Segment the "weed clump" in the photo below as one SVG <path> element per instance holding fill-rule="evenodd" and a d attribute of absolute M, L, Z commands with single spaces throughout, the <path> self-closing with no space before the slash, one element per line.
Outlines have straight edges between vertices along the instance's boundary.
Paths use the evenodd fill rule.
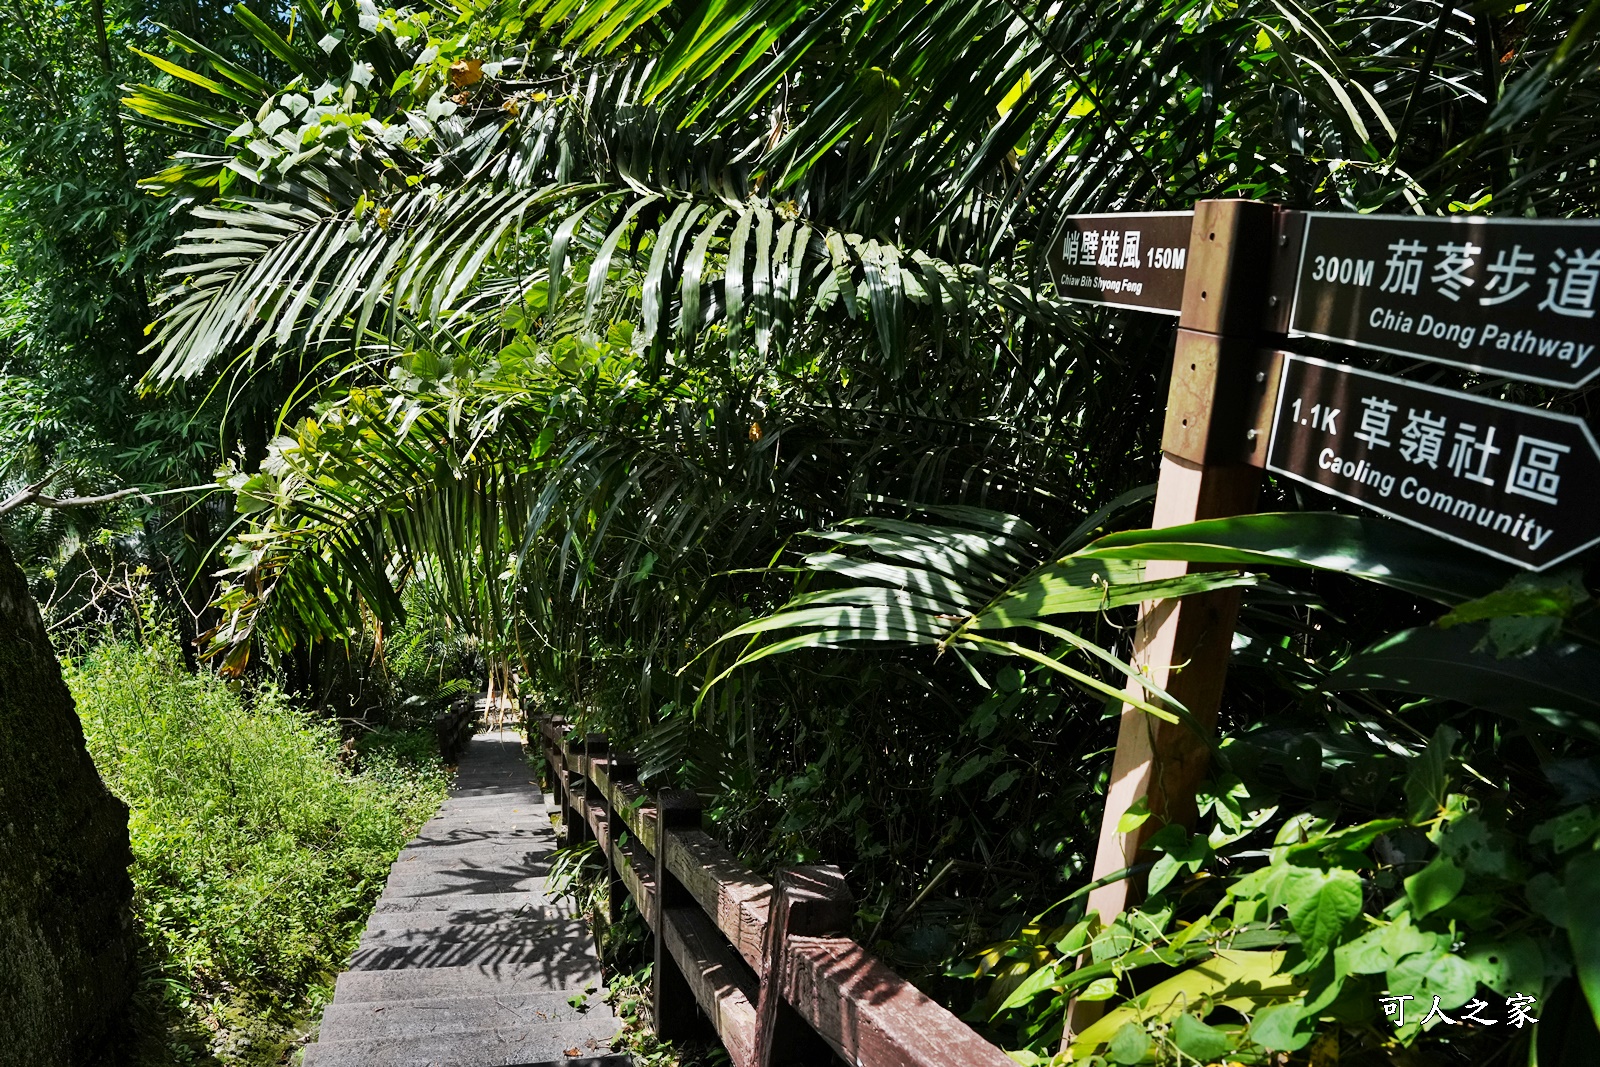
<path fill-rule="evenodd" d="M 66 666 L 66 677 L 78 704 L 90 752 L 109 787 L 129 805 L 136 915 L 145 956 L 140 1063 L 276 1064 L 304 1036 L 306 1019 L 327 1000 L 400 847 L 437 808 L 445 793 L 444 771 L 436 758 L 406 738 L 366 746 L 354 762 L 341 761 L 337 725 L 311 717 L 270 685 L 247 690 L 208 673 L 190 673 L 170 639 L 147 644 L 106 642 Z"/>

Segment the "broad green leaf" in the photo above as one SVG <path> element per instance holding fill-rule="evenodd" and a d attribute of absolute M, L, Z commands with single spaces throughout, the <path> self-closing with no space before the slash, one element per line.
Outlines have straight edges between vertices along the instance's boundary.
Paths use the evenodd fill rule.
<path fill-rule="evenodd" d="M 1297 1002 L 1289 1002 L 1268 1007 L 1259 1012 L 1252 1018 L 1248 1033 L 1250 1040 L 1271 1050 L 1288 1052 L 1297 1050 L 1305 1046 L 1314 1034 L 1313 1021 L 1304 1018 L 1303 1005 Z"/>
<path fill-rule="evenodd" d="M 1541 942 L 1523 934 L 1502 941 L 1474 942 L 1462 951 L 1462 957 L 1477 970 L 1480 982 L 1504 996 L 1539 989 L 1553 969 Z"/>
<path fill-rule="evenodd" d="M 1324 871 L 1314 868 L 1298 868 L 1286 884 L 1285 905 L 1290 920 L 1309 958 L 1315 958 L 1337 940 L 1352 921 L 1361 914 L 1362 898 L 1362 881 L 1355 872 L 1340 867 Z"/>
<path fill-rule="evenodd" d="M 1108 1044 L 1106 1055 L 1111 1062 L 1124 1065 L 1133 1065 L 1142 1062 L 1150 1049 L 1149 1036 L 1142 1025 L 1134 1020 L 1123 1024 Z"/>
<path fill-rule="evenodd" d="M 319 71 L 296 49 L 270 26 L 241 3 L 232 8 L 235 18 L 250 32 L 253 37 L 284 63 L 314 84 L 322 80 Z"/>
<path fill-rule="evenodd" d="M 1551 872 L 1540 872 L 1529 879 L 1523 888 L 1524 895 L 1533 911 L 1555 926 L 1565 928 L 1569 925 L 1569 910 L 1566 885 Z"/>
<path fill-rule="evenodd" d="M 1237 1046 L 1233 1036 L 1226 1031 L 1206 1024 L 1188 1013 L 1176 1017 L 1169 1032 L 1169 1038 L 1184 1054 L 1204 1063 L 1220 1059 Z"/>
<path fill-rule="evenodd" d="M 1287 565 L 1337 571 L 1397 588 L 1450 605 L 1493 592 L 1512 575 L 1512 568 L 1402 524 L 1382 519 L 1333 513 L 1299 513 L 1266 513 L 1199 522 L 1176 527 L 1112 534 L 1098 539 L 1077 555 L 1087 558 L 1168 559 L 1250 566 Z"/>
<path fill-rule="evenodd" d="M 1111 999 L 1117 993 L 1117 982 L 1115 978 L 1109 977 L 1101 977 L 1091 982 L 1077 994 L 1077 999 L 1087 1001 L 1103 1001 Z"/>
<path fill-rule="evenodd" d="M 1196 872 L 1211 858 L 1212 850 L 1205 836 L 1198 834 L 1190 835 L 1178 824 L 1170 824 L 1151 837 L 1146 844 L 1149 849 L 1162 852 L 1148 874 L 1148 889 L 1151 894 L 1160 893 L 1180 871 Z"/>
<path fill-rule="evenodd" d="M 1579 854 L 1567 863 L 1564 880 L 1568 935 L 1579 982 L 1592 1012 L 1600 1018 L 1600 852 L 1588 851 Z"/>
<path fill-rule="evenodd" d="M 1452 902 L 1458 895 L 1465 884 L 1466 872 L 1445 856 L 1438 856 L 1426 867 L 1405 879 L 1404 884 L 1406 895 L 1411 900 L 1413 913 L 1420 918 L 1429 915 Z"/>
<path fill-rule="evenodd" d="M 1460 735 L 1452 727 L 1442 725 L 1436 731 L 1423 753 L 1416 757 L 1406 779 L 1405 792 L 1409 817 L 1413 823 L 1422 823 L 1434 819 L 1444 806 L 1450 785 L 1452 760 L 1451 752 Z"/>
<path fill-rule="evenodd" d="M 1104 560 L 1069 558 L 1034 571 L 979 612 L 971 625 L 982 630 L 1022 625 L 1028 620 L 1063 614 L 1088 612 L 1139 604 L 1145 601 L 1180 597 L 1209 591 L 1258 584 L 1255 576 L 1226 572 L 1201 573 L 1147 581 L 1142 581 L 1142 568 L 1133 571 L 1110 569 Z"/>
<path fill-rule="evenodd" d="M 1532 843 L 1549 842 L 1558 854 L 1563 853 L 1590 842 L 1600 830 L 1600 818 L 1591 805 L 1585 804 L 1567 811 L 1534 827 L 1528 839 Z"/>
<path fill-rule="evenodd" d="M 1440 948 L 1408 955 L 1387 971 L 1386 984 L 1389 993 L 1396 995 L 1412 994 L 1421 1003 L 1431 1005 L 1433 996 L 1438 995 L 1443 1009 L 1459 1008 L 1475 995 L 1479 979 L 1478 969 L 1460 956 Z"/>
<path fill-rule="evenodd" d="M 1479 647 L 1483 637 L 1481 623 L 1444 630 L 1425 626 L 1391 635 L 1363 651 L 1329 676 L 1326 684 L 1332 690 L 1363 689 L 1392 690 L 1454 700 L 1591 739 L 1600 739 L 1600 690 L 1592 682 L 1600 671 L 1600 648 L 1569 641 L 1553 643 L 1524 654 L 1503 659 Z"/>
<path fill-rule="evenodd" d="M 1482 597 L 1458 605 L 1436 622 L 1442 628 L 1512 615 L 1567 617 L 1575 607 L 1590 600 L 1589 594 L 1583 586 L 1581 571 L 1568 570 L 1550 574 L 1518 574 L 1504 587 Z"/>
<path fill-rule="evenodd" d="M 1157 1018 L 1169 1019 L 1206 996 L 1215 1006 L 1230 1008 L 1246 1015 L 1297 996 L 1294 978 L 1277 973 L 1286 955 L 1283 951 L 1222 950 L 1210 959 L 1185 969 L 1114 1009 L 1075 1037 L 1070 1047 L 1074 1058 L 1082 1058 L 1105 1046 L 1126 1023 L 1140 1020 L 1146 1012 L 1154 1012 Z"/>
<path fill-rule="evenodd" d="M 135 48 L 130 50 L 166 73 L 182 80 L 198 86 L 217 95 L 254 106 L 255 102 L 247 95 L 230 86 L 224 85 L 170 61 Z"/>
<path fill-rule="evenodd" d="M 1521 865 L 1517 859 L 1514 839 L 1505 830 L 1490 826 L 1481 813 L 1471 812 L 1448 820 L 1441 825 L 1438 834 L 1438 842 L 1441 852 L 1454 860 L 1470 875 L 1513 879 L 1521 875 Z"/>
<path fill-rule="evenodd" d="M 1395 921 L 1374 928 L 1355 938 L 1337 946 L 1335 950 L 1336 965 L 1342 970 L 1354 974 L 1377 974 L 1387 972 L 1402 958 L 1415 953 L 1429 951 L 1439 947 L 1439 935 L 1423 931 L 1414 926 L 1409 913 L 1403 912 Z"/>
<path fill-rule="evenodd" d="M 1050 963 L 1030 973 L 1004 1000 L 995 1014 L 1023 1006 L 1040 993 L 1052 987 L 1060 978 L 1060 963 Z"/>
<path fill-rule="evenodd" d="M 1117 825 L 1117 833 L 1122 834 L 1131 833 L 1145 823 L 1151 816 L 1148 806 L 1148 796 L 1140 796 L 1119 818 Z"/>

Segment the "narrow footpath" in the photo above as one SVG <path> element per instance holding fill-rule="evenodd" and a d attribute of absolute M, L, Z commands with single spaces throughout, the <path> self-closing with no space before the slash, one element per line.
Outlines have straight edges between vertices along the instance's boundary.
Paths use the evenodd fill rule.
<path fill-rule="evenodd" d="M 515 733 L 495 732 L 474 736 L 461 758 L 458 781 L 440 811 L 401 852 L 362 938 L 323 1015 L 318 1042 L 306 1048 L 303 1067 L 504 1067 L 558 1063 L 627 1064 L 629 1059 L 607 1055 L 620 1025 L 601 997 L 600 972 L 589 930 L 568 904 L 551 902 L 542 892 L 555 841 L 549 810 Z"/>

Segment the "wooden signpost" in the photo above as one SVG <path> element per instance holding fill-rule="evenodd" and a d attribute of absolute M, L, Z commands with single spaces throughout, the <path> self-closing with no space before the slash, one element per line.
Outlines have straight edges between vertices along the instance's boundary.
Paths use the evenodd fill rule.
<path fill-rule="evenodd" d="M 1581 420 L 1283 352 L 1286 336 L 1317 336 L 1512 378 L 1572 387 L 1600 375 L 1600 334 L 1594 322 L 1600 274 L 1600 223 L 1424 219 L 1299 213 L 1247 201 L 1202 201 L 1191 216 L 1084 216 L 1065 220 L 1051 261 L 1060 297 L 1179 315 L 1153 525 L 1158 528 L 1254 511 L 1263 468 L 1531 570 L 1549 567 L 1600 542 L 1600 505 L 1586 491 L 1600 472 L 1600 446 Z M 1168 822 L 1194 823 L 1196 791 L 1207 771 L 1208 739 L 1124 704 L 1092 875 L 1096 882 L 1135 865 L 1148 836 Z M 1227 590 L 1142 605 L 1131 657 L 1132 664 L 1186 707 L 1194 725 L 1209 733 L 1216 722 L 1238 606 L 1238 592 Z M 1155 245 L 1144 234 L 1158 218 L 1169 228 L 1189 217 L 1188 252 L 1135 268 L 1096 258 L 1095 273 L 1070 271 L 1073 247 L 1082 267 L 1084 234 L 1119 232 L 1140 231 L 1139 248 Z M 1092 891 L 1087 906 L 1106 922 L 1138 900 L 1139 880 L 1124 877 Z M 1102 1014 L 1100 1001 L 1073 1004 L 1063 1045 Z M 1152 560 L 1148 579 L 1178 576 L 1195 565 Z M 1152 817 L 1125 831 L 1119 827 L 1125 812 L 1143 798 Z"/>

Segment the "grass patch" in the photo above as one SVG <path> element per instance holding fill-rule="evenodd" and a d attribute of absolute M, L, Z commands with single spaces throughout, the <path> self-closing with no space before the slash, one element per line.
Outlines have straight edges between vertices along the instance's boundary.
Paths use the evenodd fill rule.
<path fill-rule="evenodd" d="M 340 762 L 338 728 L 296 709 L 278 690 L 267 685 L 247 692 L 208 673 L 190 674 L 170 640 L 145 646 L 112 641 L 65 665 L 91 753 L 108 786 L 130 806 L 136 919 L 142 934 L 146 972 L 141 997 L 141 1067 L 163 1064 L 279 1064 L 304 1037 L 308 1019 L 329 997 L 333 979 L 346 961 L 400 847 L 434 811 L 445 794 L 444 771 L 438 760 L 411 738 L 390 737 L 363 748 L 353 767 Z"/>

